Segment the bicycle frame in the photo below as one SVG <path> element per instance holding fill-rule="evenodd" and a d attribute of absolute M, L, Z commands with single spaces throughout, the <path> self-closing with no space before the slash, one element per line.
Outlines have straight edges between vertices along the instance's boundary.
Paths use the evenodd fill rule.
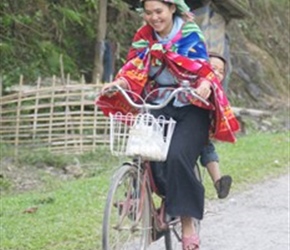
<path fill-rule="evenodd" d="M 165 197 L 159 194 L 153 178 L 150 165 L 150 161 L 160 161 L 160 156 L 148 155 L 147 150 L 145 153 L 138 151 L 138 153 L 128 153 L 127 141 L 130 135 L 128 126 L 123 127 L 116 125 L 116 133 L 113 127 L 121 121 L 127 125 L 129 120 L 131 125 L 135 122 L 133 115 L 123 118 L 122 114 L 115 113 L 118 116 L 110 116 L 111 120 L 111 153 L 116 156 L 129 156 L 133 161 L 129 163 L 126 161 L 116 174 L 112 181 L 108 195 L 104 214 L 103 229 L 103 244 L 104 250 L 119 249 L 128 249 L 129 244 L 134 243 L 135 239 L 139 242 L 139 249 L 145 250 L 150 244 L 158 239 L 158 236 L 165 235 L 165 244 L 167 250 L 172 250 L 171 237 L 171 229 L 180 222 L 180 218 L 170 218 L 165 212 Z M 162 104 L 146 104 L 148 103 L 137 104 L 132 101 L 127 93 L 122 89 L 117 88 L 129 102 L 134 107 L 144 112 L 145 116 L 150 109 L 159 109 L 165 106 L 177 94 L 183 91 L 188 94 L 190 94 L 208 105 L 208 102 L 197 95 L 191 87 L 187 86 L 183 86 L 174 90 L 166 101 Z M 166 124 L 167 128 L 166 132 L 157 130 L 164 136 L 173 135 L 174 125 L 172 130 L 168 129 L 172 124 L 175 125 L 175 120 L 164 120 L 164 124 Z M 148 133 L 139 139 L 138 143 L 142 143 L 144 140 L 148 141 Z M 130 234 L 130 237 L 124 236 L 124 245 L 120 245 L 119 242 L 123 241 L 123 233 Z M 161 203 L 157 205 L 153 194 L 156 194 Z M 150 126 L 156 122 L 153 117 L 148 124 Z M 162 120 L 157 120 L 157 124 L 156 128 L 159 129 Z M 198 167 L 194 171 L 200 178 L 200 173 Z M 171 137 L 166 137 L 165 142 L 170 143 Z M 111 244 L 111 235 L 110 233 L 113 228 L 117 231 L 112 231 L 113 236 Z M 120 146 L 114 151 L 113 144 Z M 173 230 L 180 242 L 179 235 Z M 152 140 L 148 147 L 152 148 Z M 122 191 L 120 197 L 118 190 Z M 115 140 L 115 138 L 121 138 L 121 140 Z M 163 150 L 165 146 L 161 143 Z M 166 159 L 166 154 L 162 159 Z M 140 237 L 140 241 L 136 238 Z M 154 139 L 159 137 L 155 136 Z"/>
<path fill-rule="evenodd" d="M 158 192 L 156 185 L 155 185 L 153 177 L 150 166 L 150 162 L 146 161 L 142 161 L 141 159 L 138 159 L 138 163 L 133 163 L 138 169 L 138 173 L 142 176 L 138 176 L 137 182 L 141 182 L 140 185 L 136 185 L 141 187 L 139 200 L 140 198 L 140 205 L 138 208 L 138 212 L 135 220 L 138 221 L 140 220 L 142 212 L 142 206 L 144 202 L 143 199 L 144 199 L 144 195 L 146 192 L 146 188 L 149 192 L 150 206 L 151 213 L 153 217 L 154 224 L 153 229 L 157 231 L 163 231 L 168 229 L 169 228 L 169 224 L 165 221 L 165 209 L 164 198 L 166 197 L 162 197 Z M 153 193 L 155 193 L 161 200 L 161 207 L 157 208 L 153 199 Z M 125 217 L 126 215 L 125 211 L 124 210 L 123 213 Z M 160 209 L 160 213 L 158 213 L 158 209 Z M 125 208 L 129 208 L 129 203 L 127 207 Z"/>
<path fill-rule="evenodd" d="M 180 218 L 175 218 L 169 221 L 166 220 L 165 205 L 165 197 L 159 194 L 158 190 L 155 184 L 153 176 L 151 170 L 149 161 L 145 161 L 139 165 L 144 167 L 142 167 L 143 175 L 142 173 L 143 178 L 142 183 L 142 190 L 145 191 L 146 185 L 149 185 L 148 190 L 149 190 L 150 206 L 151 213 L 153 221 L 152 230 L 153 230 L 152 241 L 156 241 L 160 238 L 154 234 L 162 233 L 173 228 L 176 224 L 180 222 Z M 194 168 L 194 172 L 200 182 L 202 182 L 202 177 L 199 165 L 197 163 Z M 155 202 L 153 198 L 153 192 L 161 199 L 161 203 L 160 207 L 156 207 Z M 179 242 L 181 241 L 181 236 L 174 230 L 172 231 Z M 198 221 L 195 221 L 196 225 L 198 232 L 200 226 Z"/>

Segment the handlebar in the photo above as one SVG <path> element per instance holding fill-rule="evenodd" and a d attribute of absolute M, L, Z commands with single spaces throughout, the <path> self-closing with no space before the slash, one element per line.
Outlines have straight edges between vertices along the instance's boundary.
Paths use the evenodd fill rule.
<path fill-rule="evenodd" d="M 190 94 L 193 97 L 199 100 L 205 104 L 206 106 L 210 105 L 208 101 L 201 97 L 196 93 L 194 88 L 190 87 L 188 83 L 186 83 L 179 87 L 174 89 L 163 103 L 159 104 L 154 104 L 146 103 L 146 98 L 152 94 L 156 91 L 156 89 L 150 92 L 145 99 L 143 98 L 139 95 L 129 90 L 126 90 L 121 87 L 117 85 L 114 87 L 107 90 L 105 91 L 108 92 L 114 92 L 119 91 L 125 98 L 132 107 L 139 109 L 151 110 L 155 110 L 160 109 L 166 106 L 177 94 L 182 92 Z M 130 93 L 137 96 L 141 101 L 142 99 L 142 104 L 139 104 L 133 101 L 131 97 L 130 97 L 128 93 Z M 170 89 L 172 89 L 171 86 Z"/>

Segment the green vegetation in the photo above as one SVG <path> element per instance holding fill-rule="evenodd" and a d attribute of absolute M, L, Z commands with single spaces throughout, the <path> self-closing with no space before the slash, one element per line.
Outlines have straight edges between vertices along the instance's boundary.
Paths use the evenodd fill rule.
<path fill-rule="evenodd" d="M 60 182 L 55 176 L 50 176 L 50 184 L 48 188 L 21 193 L 3 193 L 1 199 L 1 208 L 0 212 L 1 224 L 1 250 L 37 250 L 41 249 L 66 250 L 82 250 L 101 249 L 101 226 L 103 209 L 110 179 L 115 169 L 119 164 L 116 158 L 109 157 L 108 151 L 100 150 L 100 152 L 78 157 L 80 165 L 94 167 L 94 174 L 80 179 Z M 232 193 L 242 191 L 249 185 L 266 179 L 273 178 L 287 172 L 289 161 L 289 133 L 260 133 L 256 132 L 239 138 L 237 144 L 216 143 L 217 149 L 220 155 L 222 171 L 233 176 L 234 182 Z M 204 177 L 207 193 L 207 199 L 215 198 L 214 190 L 206 172 Z M 18 164 L 31 163 L 39 165 L 35 162 L 27 162 L 24 158 Z M 1 154 L 1 162 L 5 159 L 5 155 Z M 49 165 L 53 161 L 46 161 Z"/>
<path fill-rule="evenodd" d="M 100 227 L 102 220 L 102 212 L 105 199 L 106 188 L 108 184 L 109 175 L 102 175 L 102 177 L 98 177 L 71 182 L 66 183 L 62 186 L 51 192 L 47 193 L 29 193 L 8 197 L 2 197 L 1 216 L 1 249 L 14 249 L 24 250 L 33 249 L 37 250 L 42 249 L 100 249 Z"/>
<path fill-rule="evenodd" d="M 91 0 L 83 1 L 72 0 L 58 1 L 31 0 L 14 2 L 16 1 L 3 0 L 0 4 L 0 45 L 1 61 L 0 74 L 3 78 L 4 87 L 9 87 L 18 83 L 20 75 L 24 75 L 24 79 L 25 83 L 31 83 L 36 81 L 38 76 L 45 77 L 55 75 L 60 76 L 60 57 L 62 54 L 62 59 L 65 73 L 70 73 L 73 79 L 80 79 L 80 75 L 85 75 L 88 81 L 90 81 L 94 59 L 98 8 L 98 1 Z M 130 12 L 122 0 L 112 2 L 109 6 L 107 39 L 111 39 L 124 43 L 128 43 L 132 23 L 136 25 L 132 20 Z M 116 17 L 121 25 L 116 25 Z"/>
<path fill-rule="evenodd" d="M 282 0 L 278 2 L 274 0 L 256 0 L 254 1 L 249 1 L 249 9 L 250 17 L 242 20 L 232 20 L 227 28 L 231 41 L 231 49 L 233 68 L 233 73 L 229 85 L 230 89 L 228 95 L 233 105 L 262 109 L 271 109 L 278 106 L 282 108 L 288 105 L 289 89 L 288 84 L 290 77 L 288 68 L 289 48 L 289 20 L 290 10 L 289 1 Z"/>
<path fill-rule="evenodd" d="M 217 144 L 217 149 L 219 153 L 221 169 L 224 174 L 228 173 L 232 175 L 234 180 L 234 184 L 233 191 L 242 191 L 247 185 L 262 181 L 279 175 L 285 173 L 289 170 L 289 142 L 290 140 L 289 133 L 259 133 L 255 132 L 244 137 L 239 138 L 237 143 L 233 145 L 221 143 Z M 205 183 L 209 198 L 211 198 L 215 195 L 214 191 L 211 187 L 211 183 L 210 178 L 206 175 Z"/>

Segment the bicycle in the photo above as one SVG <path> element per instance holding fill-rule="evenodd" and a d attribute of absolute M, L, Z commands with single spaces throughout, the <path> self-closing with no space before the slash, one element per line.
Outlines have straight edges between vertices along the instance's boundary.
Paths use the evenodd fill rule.
<path fill-rule="evenodd" d="M 165 161 L 167 155 L 170 142 L 174 129 L 175 123 L 173 119 L 167 120 L 162 117 L 155 118 L 151 115 L 148 110 L 164 108 L 178 93 L 183 92 L 189 94 L 207 104 L 207 101 L 198 96 L 187 83 L 173 90 L 165 102 L 157 105 L 146 103 L 146 98 L 142 99 L 142 104 L 138 104 L 133 101 L 125 90 L 121 88 L 117 88 L 131 105 L 135 108 L 142 110 L 141 113 L 135 116 L 131 114 L 124 115 L 120 113 L 110 114 L 110 149 L 112 154 L 116 156 L 127 156 L 131 158 L 131 161 L 125 162 L 122 165 L 115 173 L 112 179 L 107 197 L 104 213 L 102 229 L 102 242 L 103 250 L 125 250 L 136 249 L 141 250 L 146 249 L 153 242 L 164 236 L 165 250 L 172 250 L 177 248 L 173 246 L 172 235 L 176 237 L 179 243 L 181 240 L 181 224 L 179 218 L 172 218 L 166 214 L 164 202 L 165 197 L 159 194 L 157 190 L 151 173 L 149 160 Z M 199 166 L 195 166 L 195 173 L 201 181 Z M 197 227 L 199 227 L 199 221 L 195 221 Z M 149 143 L 146 148 L 144 142 Z M 152 141 L 148 140 L 149 136 Z"/>

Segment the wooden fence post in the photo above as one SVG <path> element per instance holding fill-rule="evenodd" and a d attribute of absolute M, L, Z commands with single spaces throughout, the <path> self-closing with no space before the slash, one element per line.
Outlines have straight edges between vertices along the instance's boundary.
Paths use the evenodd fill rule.
<path fill-rule="evenodd" d="M 17 99 L 18 97 L 17 102 L 16 119 L 15 133 L 15 137 L 14 142 L 15 150 L 14 152 L 16 157 L 18 155 L 19 137 L 20 118 L 21 113 L 21 109 L 22 93 L 23 79 L 23 75 L 21 75 L 20 78 L 19 85 L 19 89 Z"/>

